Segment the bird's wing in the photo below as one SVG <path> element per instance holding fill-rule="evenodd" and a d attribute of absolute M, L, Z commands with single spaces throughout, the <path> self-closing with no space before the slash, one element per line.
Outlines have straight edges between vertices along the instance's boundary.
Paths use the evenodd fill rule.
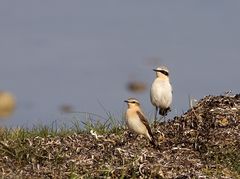
<path fill-rule="evenodd" d="M 153 137 L 153 135 L 151 131 L 150 127 L 147 120 L 143 114 L 139 111 L 137 111 L 137 114 L 141 121 L 146 127 L 150 136 Z"/>

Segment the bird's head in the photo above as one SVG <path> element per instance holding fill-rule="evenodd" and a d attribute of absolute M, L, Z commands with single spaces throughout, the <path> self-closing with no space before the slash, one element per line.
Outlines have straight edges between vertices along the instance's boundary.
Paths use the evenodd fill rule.
<path fill-rule="evenodd" d="M 140 103 L 137 99 L 133 98 L 128 98 L 130 99 L 123 101 L 126 102 L 128 104 L 128 108 L 130 108 L 139 107 L 140 105 Z"/>
<path fill-rule="evenodd" d="M 162 66 L 158 67 L 155 69 L 152 70 L 156 72 L 156 76 L 159 77 L 167 77 L 168 79 L 169 75 L 169 72 L 167 67 L 165 66 Z"/>

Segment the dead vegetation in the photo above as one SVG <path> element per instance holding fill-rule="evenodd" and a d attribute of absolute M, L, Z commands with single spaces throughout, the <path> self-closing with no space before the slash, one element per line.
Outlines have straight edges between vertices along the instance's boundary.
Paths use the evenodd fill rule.
<path fill-rule="evenodd" d="M 98 134 L 93 130 L 88 133 L 84 132 L 74 133 L 66 135 L 31 136 L 11 137 L 4 135 L 4 129 L 0 138 L 0 175 L 4 178 L 16 178 L 16 176 L 24 178 L 132 178 L 174 178 L 178 179 L 197 178 L 240 178 L 240 95 L 233 96 L 208 96 L 199 101 L 195 106 L 180 117 L 176 117 L 172 120 L 168 122 L 159 123 L 154 131 L 157 140 L 160 146 L 159 150 L 152 147 L 144 138 L 132 136 L 127 130 L 120 129 L 103 134 Z"/>

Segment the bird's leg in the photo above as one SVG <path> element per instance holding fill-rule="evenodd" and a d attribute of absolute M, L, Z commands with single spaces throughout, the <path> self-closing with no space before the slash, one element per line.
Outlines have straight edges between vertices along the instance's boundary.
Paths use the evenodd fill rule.
<path fill-rule="evenodd" d="M 163 123 L 166 119 L 166 115 L 165 115 L 163 116 L 162 116 L 161 120 Z"/>
<path fill-rule="evenodd" d="M 132 132 L 130 132 L 129 131 L 128 136 L 130 139 L 131 140 L 135 141 L 137 139 L 138 135 Z"/>
<path fill-rule="evenodd" d="M 137 139 L 139 135 L 134 133 L 133 132 L 132 138 L 129 140 L 133 142 L 137 141 Z"/>
<path fill-rule="evenodd" d="M 158 107 L 156 107 L 155 110 L 154 125 L 154 128 L 156 128 L 157 115 L 158 111 Z"/>

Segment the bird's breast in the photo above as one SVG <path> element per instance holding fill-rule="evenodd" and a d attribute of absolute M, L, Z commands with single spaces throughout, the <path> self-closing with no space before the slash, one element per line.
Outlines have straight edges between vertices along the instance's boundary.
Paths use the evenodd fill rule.
<path fill-rule="evenodd" d="M 157 79 L 153 82 L 151 89 L 150 95 L 152 104 L 159 107 L 166 108 L 170 106 L 172 101 L 172 88 L 170 83 L 168 82 L 170 81 L 164 81 Z"/>
<path fill-rule="evenodd" d="M 129 129 L 139 134 L 146 134 L 147 129 L 146 127 L 141 121 L 137 114 L 137 113 L 131 111 L 127 111 L 126 118 L 127 125 Z"/>

